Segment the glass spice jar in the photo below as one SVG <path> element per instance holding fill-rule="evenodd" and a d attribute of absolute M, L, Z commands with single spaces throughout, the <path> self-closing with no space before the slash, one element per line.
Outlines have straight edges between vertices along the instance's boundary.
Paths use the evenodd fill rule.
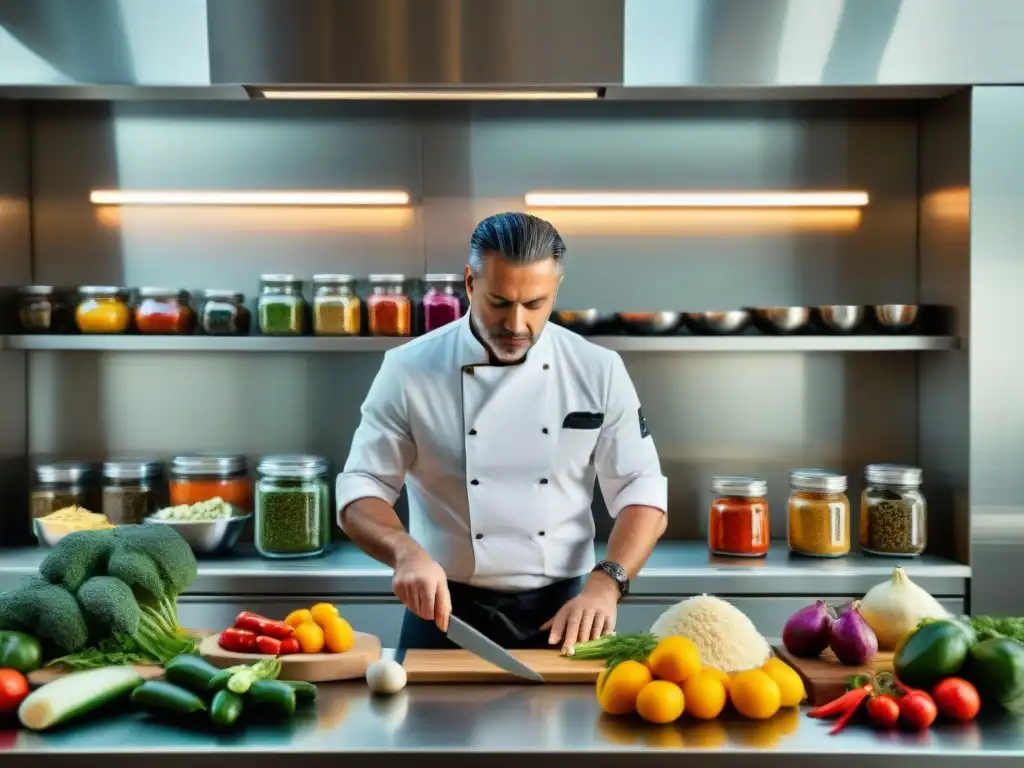
<path fill-rule="evenodd" d="M 187 291 L 177 289 L 153 287 L 141 287 L 138 292 L 138 302 L 134 311 L 135 325 L 139 333 L 165 335 L 184 335 L 191 332 L 195 316 L 190 304 L 191 297 Z"/>
<path fill-rule="evenodd" d="M 917 556 L 924 552 L 927 544 L 927 502 L 920 488 L 923 478 L 923 471 L 917 467 L 888 463 L 866 465 L 864 472 L 865 485 L 862 491 L 860 506 L 860 545 L 865 552 L 876 555 L 897 556 Z"/>
<path fill-rule="evenodd" d="M 258 314 L 260 331 L 265 335 L 279 335 L 290 336 L 301 335 L 305 332 L 307 306 L 302 294 L 302 280 L 292 275 L 265 274 L 261 276 L 261 294 L 258 300 Z"/>
<path fill-rule="evenodd" d="M 32 518 L 41 518 L 61 509 L 72 506 L 82 507 L 94 513 L 99 507 L 97 480 L 95 466 L 82 462 L 67 461 L 40 464 L 35 469 L 35 481 L 30 491 L 30 506 Z"/>
<path fill-rule="evenodd" d="M 246 458 L 241 455 L 219 454 L 194 454 L 174 456 L 171 463 L 169 486 L 170 505 L 189 505 L 216 498 L 247 511 L 252 512 L 252 495 L 253 485 L 248 476 Z"/>
<path fill-rule="evenodd" d="M 75 311 L 75 318 L 78 329 L 83 333 L 96 334 L 123 334 L 129 329 L 132 314 L 127 302 L 127 291 L 124 287 L 104 286 L 83 286 L 78 289 L 80 298 Z"/>
<path fill-rule="evenodd" d="M 383 275 L 369 275 L 369 280 L 372 286 L 372 294 L 367 300 L 369 333 L 373 336 L 409 336 L 411 332 L 411 303 L 405 289 L 406 277 L 398 274 Z"/>
<path fill-rule="evenodd" d="M 320 274 L 312 276 L 315 287 L 312 312 L 314 335 L 358 336 L 361 331 L 361 302 L 355 291 L 356 280 L 353 276 L 340 274 Z"/>
<path fill-rule="evenodd" d="M 463 275 L 453 274 L 428 274 L 425 278 L 428 288 L 422 300 L 424 330 L 428 332 L 454 321 L 461 317 L 463 313 L 463 299 L 461 287 L 464 283 Z"/>
<path fill-rule="evenodd" d="M 763 557 L 769 549 L 770 536 L 766 481 L 749 477 L 713 477 L 711 485 L 712 491 L 716 496 L 711 505 L 709 513 L 709 548 L 712 554 L 739 557 Z"/>
<path fill-rule="evenodd" d="M 318 556 L 328 548 L 331 531 L 330 497 L 326 479 L 328 465 L 326 459 L 316 456 L 301 456 L 269 456 L 262 459 L 258 466 L 259 478 L 256 489 L 255 544 L 258 551 L 267 558 L 293 558 Z"/>
<path fill-rule="evenodd" d="M 251 325 L 251 313 L 244 303 L 244 294 L 230 290 L 208 289 L 201 292 L 202 306 L 199 313 L 199 328 L 203 334 L 213 336 L 249 336 Z"/>
<path fill-rule="evenodd" d="M 791 551 L 801 555 L 819 557 L 837 557 L 847 555 L 850 550 L 850 504 L 845 492 L 847 488 L 847 479 L 845 475 L 818 469 L 798 469 L 790 472 L 790 494 L 788 506 L 788 544 Z"/>
<path fill-rule="evenodd" d="M 16 292 L 16 321 L 19 332 L 27 334 L 56 333 L 65 333 L 68 329 L 68 309 L 64 297 L 52 286 L 36 286 L 20 286 Z"/>
<path fill-rule="evenodd" d="M 105 462 L 103 468 L 102 512 L 113 525 L 140 524 L 162 506 L 162 494 L 157 493 L 156 484 L 163 471 L 160 462 L 140 460 L 115 460 Z"/>

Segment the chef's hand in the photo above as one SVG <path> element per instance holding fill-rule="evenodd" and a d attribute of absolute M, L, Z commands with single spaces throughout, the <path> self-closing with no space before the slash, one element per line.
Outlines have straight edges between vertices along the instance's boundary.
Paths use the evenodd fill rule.
<path fill-rule="evenodd" d="M 394 593 L 405 606 L 416 615 L 425 620 L 434 622 L 442 631 L 446 632 L 451 611 L 451 604 L 446 575 L 442 567 L 424 552 L 420 552 L 398 559 L 394 567 L 393 586 Z"/>
<path fill-rule="evenodd" d="M 620 594 L 617 587 L 610 579 L 604 578 L 597 580 L 590 578 L 579 595 L 566 603 L 553 618 L 544 624 L 541 629 L 550 631 L 548 643 L 552 645 L 562 643 L 562 651 L 567 653 L 574 645 L 609 634 L 614 631 Z"/>

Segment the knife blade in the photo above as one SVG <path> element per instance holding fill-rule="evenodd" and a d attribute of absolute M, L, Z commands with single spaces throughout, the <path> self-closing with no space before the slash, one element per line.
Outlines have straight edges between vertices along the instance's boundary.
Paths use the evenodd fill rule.
<path fill-rule="evenodd" d="M 543 676 L 513 656 L 505 649 L 463 621 L 452 615 L 449 619 L 447 635 L 450 640 L 460 647 L 474 654 L 507 672 L 518 677 L 537 682 L 544 682 Z"/>

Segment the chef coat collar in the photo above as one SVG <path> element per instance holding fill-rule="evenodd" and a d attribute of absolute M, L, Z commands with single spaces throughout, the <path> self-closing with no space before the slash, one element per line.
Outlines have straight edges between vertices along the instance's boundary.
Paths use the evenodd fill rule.
<path fill-rule="evenodd" d="M 461 338 L 460 367 L 492 366 L 490 353 L 474 332 L 471 325 L 470 312 L 467 311 L 459 321 L 460 327 L 458 332 Z M 550 355 L 551 345 L 547 325 L 533 346 L 527 353 L 525 359 L 517 365 L 528 368 L 550 366 Z M 516 368 L 516 365 L 510 365 L 509 368 Z"/>

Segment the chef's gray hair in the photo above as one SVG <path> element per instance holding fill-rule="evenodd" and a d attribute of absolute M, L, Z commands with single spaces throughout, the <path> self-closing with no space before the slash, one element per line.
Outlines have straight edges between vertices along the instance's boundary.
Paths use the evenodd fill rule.
<path fill-rule="evenodd" d="M 564 268 L 565 244 L 554 226 L 541 218 L 521 212 L 507 212 L 493 215 L 481 221 L 470 238 L 469 265 L 474 274 L 478 274 L 483 265 L 487 252 L 496 252 L 503 258 L 515 263 L 526 264 L 554 258 L 560 275 Z"/>

